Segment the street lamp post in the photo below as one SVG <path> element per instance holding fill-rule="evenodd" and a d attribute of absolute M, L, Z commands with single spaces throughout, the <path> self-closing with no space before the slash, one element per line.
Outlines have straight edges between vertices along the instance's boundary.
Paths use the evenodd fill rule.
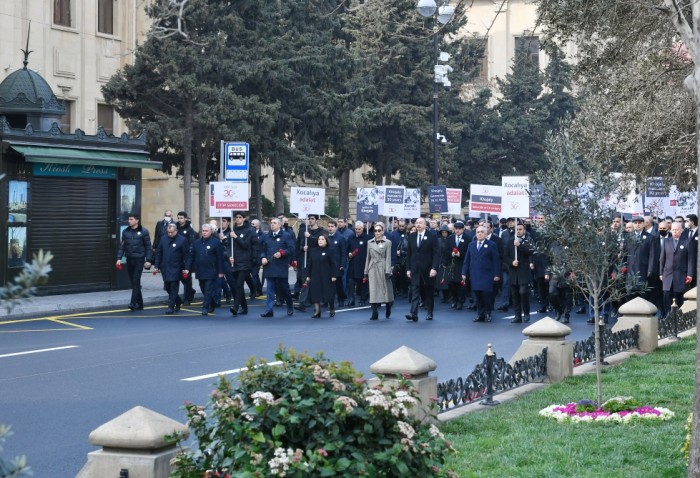
<path fill-rule="evenodd" d="M 454 8 L 450 6 L 446 3 L 438 8 L 435 0 L 419 0 L 417 6 L 417 10 L 420 15 L 426 18 L 435 16 L 438 23 L 444 25 L 450 21 L 454 13 Z M 438 150 L 439 132 L 438 134 L 439 111 L 439 81 L 434 77 L 433 88 L 433 185 L 438 185 L 438 173 L 439 169 Z M 438 31 L 433 36 L 433 55 L 434 75 L 437 71 L 439 54 L 438 41 Z"/>

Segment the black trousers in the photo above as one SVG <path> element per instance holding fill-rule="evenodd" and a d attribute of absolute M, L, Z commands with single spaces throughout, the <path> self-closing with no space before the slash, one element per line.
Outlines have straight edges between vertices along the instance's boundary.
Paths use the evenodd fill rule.
<path fill-rule="evenodd" d="M 145 259 L 135 259 L 129 258 L 127 261 L 127 273 L 130 281 L 132 292 L 130 302 L 130 304 L 139 307 L 143 307 L 143 300 L 141 290 L 141 278 L 143 271 Z"/>
<path fill-rule="evenodd" d="M 216 301 L 216 297 L 217 289 L 219 285 L 219 277 L 212 279 L 199 279 L 200 289 L 204 297 L 203 300 L 203 309 L 208 309 L 213 307 Z"/>
<path fill-rule="evenodd" d="M 492 291 L 478 291 L 474 290 L 474 295 L 476 299 L 476 303 L 477 313 L 479 317 L 483 317 L 487 314 L 491 313 L 493 309 L 493 295 L 494 295 Z"/>
<path fill-rule="evenodd" d="M 245 280 L 250 276 L 250 270 L 239 270 L 232 272 L 233 283 L 229 283 L 234 299 L 233 306 L 234 310 L 237 310 L 239 306 L 244 309 L 247 309 L 247 304 L 244 287 Z"/>
<path fill-rule="evenodd" d="M 165 289 L 168 294 L 168 308 L 173 309 L 176 305 L 180 305 L 182 302 L 178 294 L 180 281 L 176 279 L 176 281 L 164 281 Z"/>
<path fill-rule="evenodd" d="M 181 279 L 181 283 L 183 284 L 184 290 L 183 292 L 184 300 L 190 302 L 194 299 L 195 291 L 192 285 L 192 278 L 190 274 L 186 279 L 184 278 Z"/>
<path fill-rule="evenodd" d="M 426 280 L 419 275 L 418 277 L 414 276 L 411 277 L 411 307 L 410 311 L 411 315 L 417 315 L 421 298 L 421 292 L 425 296 L 423 297 L 426 308 L 427 314 L 431 316 L 433 315 L 434 307 L 434 286 L 433 281 Z"/>
<path fill-rule="evenodd" d="M 516 318 L 530 315 L 529 290 L 529 284 L 511 284 L 511 294 L 513 301 L 514 310 Z"/>

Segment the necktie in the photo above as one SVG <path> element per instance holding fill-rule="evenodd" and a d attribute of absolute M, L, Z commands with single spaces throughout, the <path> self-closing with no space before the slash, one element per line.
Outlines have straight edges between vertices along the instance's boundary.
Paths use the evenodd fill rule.
<path fill-rule="evenodd" d="M 480 250 L 482 246 L 482 242 L 480 240 L 478 243 L 478 248 L 476 249 Z"/>
<path fill-rule="evenodd" d="M 461 236 L 456 236 L 456 246 L 458 247 L 459 245 Z"/>
<path fill-rule="evenodd" d="M 422 239 L 422 234 L 419 234 L 418 237 L 418 241 L 417 245 L 420 246 Z"/>
<path fill-rule="evenodd" d="M 675 239 L 674 237 L 674 251 L 677 250 L 678 244 L 678 239 Z"/>

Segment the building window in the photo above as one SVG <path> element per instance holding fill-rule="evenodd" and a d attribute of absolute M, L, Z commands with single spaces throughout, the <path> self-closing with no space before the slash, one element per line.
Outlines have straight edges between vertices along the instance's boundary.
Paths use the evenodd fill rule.
<path fill-rule="evenodd" d="M 97 112 L 98 128 L 101 126 L 103 127 L 107 135 L 114 135 L 114 111 L 113 107 L 106 105 L 102 104 L 98 104 Z"/>
<path fill-rule="evenodd" d="M 54 10 L 53 15 L 53 24 L 68 27 L 72 27 L 71 20 L 71 0 L 54 0 L 53 3 Z"/>
<path fill-rule="evenodd" d="M 98 0 L 98 32 L 113 35 L 114 33 L 114 7 L 113 0 Z"/>
<path fill-rule="evenodd" d="M 519 37 L 515 37 L 515 55 L 526 55 L 528 61 L 532 62 L 539 65 L 539 58 L 540 46 L 539 37 L 535 36 L 523 36 Z"/>
<path fill-rule="evenodd" d="M 473 38 L 466 41 L 466 46 L 468 50 L 467 59 L 464 65 L 464 69 L 468 76 L 470 82 L 475 83 L 484 84 L 488 82 L 488 66 L 489 62 L 488 55 L 488 38 Z"/>
<path fill-rule="evenodd" d="M 71 133 L 72 114 L 72 110 L 74 103 L 73 101 L 64 100 L 63 102 L 65 107 L 65 113 L 61 117 L 59 121 L 59 127 L 63 133 Z"/>

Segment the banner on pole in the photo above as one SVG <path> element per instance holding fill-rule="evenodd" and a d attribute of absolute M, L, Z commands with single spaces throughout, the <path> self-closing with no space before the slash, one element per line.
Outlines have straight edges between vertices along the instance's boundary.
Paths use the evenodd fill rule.
<path fill-rule="evenodd" d="M 211 182 L 209 186 L 210 196 L 209 207 L 210 205 L 209 217 L 221 217 L 225 216 L 230 217 L 232 211 L 236 210 L 245 211 L 249 210 L 249 184 L 227 181 L 222 182 Z"/>
<path fill-rule="evenodd" d="M 502 186 L 471 184 L 470 189 L 469 217 L 481 217 L 482 214 L 501 216 Z"/>
<path fill-rule="evenodd" d="M 529 176 L 502 176 L 502 215 L 505 217 L 518 217 L 522 218 L 529 217 L 530 212 L 529 201 Z"/>
<path fill-rule="evenodd" d="M 376 188 L 357 188 L 357 219 L 364 222 L 371 221 L 377 221 L 379 213 L 379 202 Z"/>
<path fill-rule="evenodd" d="M 444 212 L 448 210 L 447 203 L 447 195 L 446 186 L 442 185 L 435 186 L 428 186 L 428 193 L 429 207 L 430 213 L 440 213 Z"/>
<path fill-rule="evenodd" d="M 462 188 L 446 188 L 447 202 L 447 208 L 446 213 L 452 215 L 456 215 L 461 216 L 462 212 Z"/>
<path fill-rule="evenodd" d="M 404 201 L 404 218 L 419 218 L 421 211 L 421 190 L 418 188 L 408 188 L 405 190 Z"/>
<path fill-rule="evenodd" d="M 405 187 L 401 186 L 386 186 L 384 189 L 384 200 L 383 215 L 389 217 L 403 217 L 405 212 L 404 205 Z"/>
<path fill-rule="evenodd" d="M 290 192 L 290 212 L 300 217 L 305 217 L 311 214 L 323 215 L 325 210 L 325 189 L 319 188 L 291 187 Z"/>

